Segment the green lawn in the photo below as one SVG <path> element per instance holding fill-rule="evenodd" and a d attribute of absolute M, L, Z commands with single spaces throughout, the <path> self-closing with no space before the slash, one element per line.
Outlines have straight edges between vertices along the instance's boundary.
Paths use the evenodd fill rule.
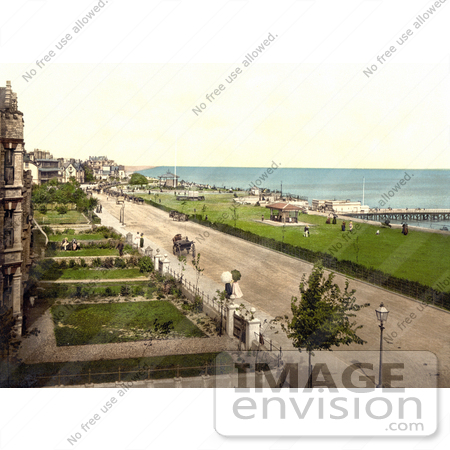
<path fill-rule="evenodd" d="M 71 210 L 64 214 L 60 214 L 56 211 L 50 210 L 46 214 L 42 214 L 38 211 L 34 211 L 34 216 L 37 222 L 41 225 L 64 224 L 70 224 L 89 223 L 86 219 L 82 214 L 75 210 Z"/>
<path fill-rule="evenodd" d="M 180 366 L 179 373 L 181 377 L 189 377 L 202 375 L 205 370 L 205 366 L 208 365 L 208 375 L 226 373 L 235 370 L 233 359 L 226 353 L 210 353 L 179 355 L 173 355 L 124 359 L 87 361 L 72 361 L 56 363 L 22 364 L 11 368 L 11 374 L 10 378 L 12 387 L 38 387 L 59 385 L 60 381 L 63 385 L 71 385 L 84 384 L 89 382 L 96 383 L 102 383 L 119 381 L 118 372 L 120 367 L 121 375 L 121 381 L 139 381 L 147 379 L 149 369 L 154 371 L 150 372 L 150 379 L 174 378 L 177 374 L 175 367 Z M 0 387 L 6 387 L 6 370 L 0 372 Z M 89 370 L 93 373 L 89 379 Z"/>
<path fill-rule="evenodd" d="M 66 234 L 52 235 L 48 236 L 49 241 L 56 242 L 62 242 L 65 237 L 67 237 L 70 242 L 73 238 L 74 238 L 78 240 L 105 240 L 104 235 L 100 233 L 98 234 Z"/>
<path fill-rule="evenodd" d="M 144 276 L 144 274 L 140 272 L 138 268 L 124 269 L 107 269 L 99 270 L 83 268 L 72 269 L 68 268 L 69 269 L 64 269 L 59 279 L 64 280 L 97 280 L 102 279 L 107 280 L 118 279 L 131 278 L 135 278 Z"/>
<path fill-rule="evenodd" d="M 119 250 L 115 249 L 108 248 L 104 249 L 92 247 L 93 248 L 81 248 L 80 250 L 72 251 L 68 250 L 66 251 L 62 250 L 58 250 L 54 251 L 51 250 L 47 252 L 47 256 L 56 257 L 65 257 L 69 258 L 91 256 L 119 256 Z"/>
<path fill-rule="evenodd" d="M 54 328 L 57 346 L 98 344 L 124 342 L 153 339 L 163 339 L 185 337 L 205 337 L 204 333 L 188 319 L 173 305 L 166 301 L 153 301 L 149 302 L 98 304 L 64 305 L 52 306 L 51 311 L 55 326 Z M 165 334 L 158 331 L 158 325 L 169 324 L 169 333 Z"/>
<path fill-rule="evenodd" d="M 185 202 L 184 206 L 172 194 L 160 193 L 156 199 L 166 206 L 190 214 L 207 214 L 210 222 L 220 222 L 276 240 L 312 250 L 331 254 L 339 260 L 347 260 L 380 270 L 387 274 L 417 282 L 436 288 L 436 284 L 443 281 L 449 276 L 450 258 L 450 235 L 416 231 L 412 228 L 407 236 L 402 235 L 400 229 L 391 229 L 373 225 L 354 223 L 354 232 L 341 232 L 342 220 L 338 220 L 336 225 L 326 224 L 323 216 L 304 214 L 299 215 L 299 221 L 311 224 L 309 238 L 303 238 L 303 227 L 277 227 L 253 221 L 261 219 L 262 214 L 269 219 L 269 208 L 244 205 L 237 206 L 234 214 L 233 194 L 205 194 L 205 202 Z M 142 197 L 155 201 L 155 195 L 141 195 Z M 202 212 L 203 205 L 207 206 L 206 211 Z M 375 234 L 379 228 L 380 236 Z M 450 292 L 449 285 L 446 292 Z"/>

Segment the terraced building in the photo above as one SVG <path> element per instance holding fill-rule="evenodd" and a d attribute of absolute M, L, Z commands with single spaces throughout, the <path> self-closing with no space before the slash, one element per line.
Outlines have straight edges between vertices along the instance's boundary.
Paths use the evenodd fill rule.
<path fill-rule="evenodd" d="M 12 309 L 15 320 L 16 333 L 19 337 L 22 332 L 24 290 L 32 260 L 32 244 L 31 171 L 24 172 L 24 164 L 23 113 L 18 110 L 17 94 L 12 92 L 11 84 L 8 80 L 5 87 L 0 87 L 0 293 L 0 308 Z"/>

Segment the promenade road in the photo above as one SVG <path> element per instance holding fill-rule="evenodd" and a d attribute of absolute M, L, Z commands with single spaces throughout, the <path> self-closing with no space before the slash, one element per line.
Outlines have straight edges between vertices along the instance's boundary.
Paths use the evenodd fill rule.
<path fill-rule="evenodd" d="M 172 250 L 172 237 L 179 232 L 196 241 L 197 252 L 201 254 L 201 266 L 205 269 L 199 285 L 206 292 L 214 295 L 213 287 L 220 287 L 220 277 L 222 272 L 234 269 L 240 270 L 242 277 L 240 285 L 244 295 L 244 300 L 257 309 L 256 316 L 260 318 L 272 318 L 289 314 L 291 297 L 299 293 L 298 286 L 303 273 L 311 273 L 312 265 L 308 263 L 191 222 L 176 222 L 169 218 L 168 213 L 148 205 L 139 205 L 126 202 L 125 209 L 125 227 L 121 227 L 122 233 L 143 232 L 146 237 L 171 256 Z M 435 374 L 439 387 L 450 387 L 450 313 L 438 309 L 360 281 L 350 280 L 350 288 L 356 289 L 356 298 L 360 304 L 368 302 L 371 306 L 361 310 L 354 320 L 363 327 L 358 334 L 368 343 L 363 346 L 355 345 L 340 347 L 335 350 L 378 350 L 380 343 L 380 330 L 376 319 L 375 310 L 382 300 L 390 312 L 386 325 L 384 346 L 385 350 L 408 351 L 429 351 L 434 353 L 438 359 L 439 371 Z M 116 205 L 114 198 L 107 200 L 105 195 L 98 195 L 103 206 L 102 223 L 118 228 L 119 212 L 121 205 Z M 263 331 L 286 350 L 292 348 L 289 341 L 279 327 L 271 330 L 264 325 Z M 345 281 L 345 276 L 337 274 L 335 280 L 343 288 Z M 204 240 L 198 239 L 199 236 L 207 236 Z M 192 271 L 185 274 L 192 278 Z"/>

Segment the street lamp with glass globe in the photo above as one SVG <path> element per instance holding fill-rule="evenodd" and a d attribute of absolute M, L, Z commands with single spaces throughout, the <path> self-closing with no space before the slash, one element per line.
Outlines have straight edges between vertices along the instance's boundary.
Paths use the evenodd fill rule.
<path fill-rule="evenodd" d="M 380 323 L 379 327 L 381 332 L 380 337 L 380 352 L 379 375 L 379 384 L 375 387 L 379 388 L 382 388 L 382 363 L 383 341 L 383 330 L 385 329 L 384 324 L 387 320 L 388 315 L 389 311 L 386 308 L 383 303 L 381 303 L 378 309 L 375 310 L 377 318 Z"/>

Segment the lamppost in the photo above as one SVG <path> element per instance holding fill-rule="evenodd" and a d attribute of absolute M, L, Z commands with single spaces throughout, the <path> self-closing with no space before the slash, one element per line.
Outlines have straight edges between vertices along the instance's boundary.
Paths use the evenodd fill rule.
<path fill-rule="evenodd" d="M 380 352 L 379 375 L 379 384 L 375 387 L 379 388 L 382 388 L 382 363 L 383 341 L 383 330 L 385 329 L 384 324 L 387 320 L 387 318 L 389 311 L 385 308 L 383 303 L 381 303 L 378 309 L 375 310 L 377 318 L 380 323 L 379 327 L 381 332 L 380 337 Z"/>

